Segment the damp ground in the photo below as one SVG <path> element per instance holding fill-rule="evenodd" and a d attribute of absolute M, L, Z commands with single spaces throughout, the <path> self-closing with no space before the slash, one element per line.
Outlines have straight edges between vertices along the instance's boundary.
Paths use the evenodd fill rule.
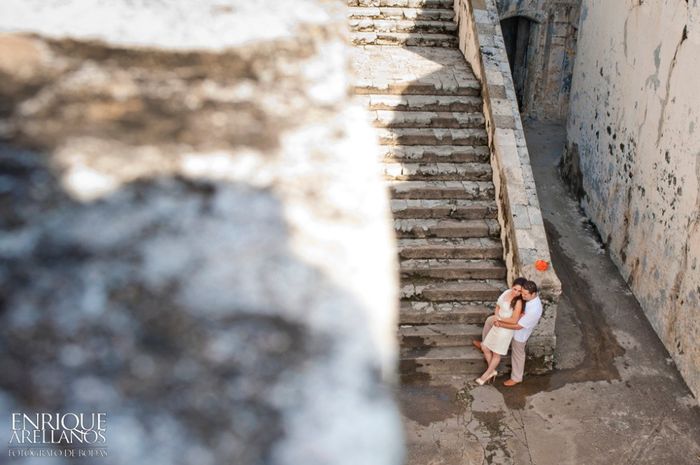
<path fill-rule="evenodd" d="M 521 465 L 640 465 L 649 464 L 700 465 L 700 407 L 680 376 L 668 353 L 647 321 L 641 308 L 607 254 L 595 231 L 561 181 L 556 167 L 565 143 L 565 128 L 557 124 L 529 123 L 525 127 L 530 155 L 554 266 L 562 283 L 563 291 L 556 322 L 557 345 L 555 371 L 547 375 L 526 377 L 522 384 L 509 388 L 503 386 L 504 375 L 493 385 L 478 387 L 469 379 L 447 376 L 438 378 L 405 380 L 398 390 L 406 432 L 408 465 L 516 464 Z"/>

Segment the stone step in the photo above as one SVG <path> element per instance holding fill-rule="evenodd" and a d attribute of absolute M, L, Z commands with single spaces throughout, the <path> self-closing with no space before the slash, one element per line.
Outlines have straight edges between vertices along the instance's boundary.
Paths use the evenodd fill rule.
<path fill-rule="evenodd" d="M 424 21 L 437 20 L 453 20 L 454 16 L 454 10 L 450 8 L 434 8 L 412 7 L 372 7 L 360 6 L 358 7 L 352 6 L 348 8 L 348 19 L 369 18 L 392 20 L 420 20 Z"/>
<path fill-rule="evenodd" d="M 375 127 L 388 128 L 484 128 L 484 116 L 479 112 L 439 112 L 413 111 L 375 110 L 370 112 L 370 120 Z"/>
<path fill-rule="evenodd" d="M 415 181 L 393 180 L 388 182 L 392 198 L 395 199 L 453 199 L 486 200 L 494 198 L 495 190 L 493 183 L 489 181 Z"/>
<path fill-rule="evenodd" d="M 348 0 L 347 5 L 351 7 L 391 7 L 414 8 L 439 8 L 452 9 L 453 7 L 454 0 Z"/>
<path fill-rule="evenodd" d="M 391 206 L 392 212 L 395 219 L 413 218 L 416 219 L 464 219 L 468 220 L 475 219 L 488 219 L 497 218 L 498 209 L 495 200 L 476 200 L 454 199 L 391 199 Z"/>
<path fill-rule="evenodd" d="M 400 47 L 392 46 L 369 45 L 352 47 L 351 55 L 352 59 L 354 93 L 358 95 L 375 94 L 414 95 L 466 95 L 479 96 L 482 88 L 471 68 L 458 48 L 406 46 Z"/>
<path fill-rule="evenodd" d="M 481 339 L 482 326 L 472 324 L 432 324 L 430 325 L 421 325 L 413 326 L 403 325 L 399 328 L 398 335 L 401 347 L 405 351 L 416 348 L 439 347 L 460 347 L 465 348 L 470 345 L 473 339 Z"/>
<path fill-rule="evenodd" d="M 460 302 L 489 301 L 496 302 L 505 287 L 505 283 L 492 284 L 484 282 L 469 280 L 463 281 L 448 281 L 423 284 L 402 283 L 400 291 L 401 298 L 404 300 L 413 300 L 437 302 L 445 302 L 462 301 Z"/>
<path fill-rule="evenodd" d="M 400 373 L 404 376 L 422 373 L 429 374 L 470 374 L 476 376 L 482 374 L 486 367 L 482 352 L 471 346 L 459 347 L 408 348 L 401 351 L 400 360 Z M 507 372 L 510 365 L 510 355 L 503 357 L 498 369 L 499 372 Z M 495 382 L 501 382 L 507 378 L 501 375 Z"/>
<path fill-rule="evenodd" d="M 500 228 L 497 220 L 446 220 L 424 219 L 396 219 L 394 222 L 394 228 L 398 238 L 467 238 L 490 237 L 495 238 L 499 237 Z"/>
<path fill-rule="evenodd" d="M 355 79 L 354 88 L 354 92 L 359 95 L 374 94 L 407 95 L 461 96 L 480 96 L 481 89 L 478 81 L 470 79 L 464 79 L 458 84 L 440 81 L 435 79 L 428 79 L 407 81 L 381 80 L 371 80 L 360 78 Z"/>
<path fill-rule="evenodd" d="M 458 46 L 458 37 L 453 34 L 445 34 L 414 32 L 352 32 L 351 37 L 353 45 L 397 45 L 432 47 L 441 47 L 450 48 Z"/>
<path fill-rule="evenodd" d="M 407 239 L 398 239 L 398 250 L 400 259 L 503 259 L 503 250 L 500 240 L 482 237 L 480 238 L 429 238 Z M 458 298 L 440 300 L 460 300 Z"/>
<path fill-rule="evenodd" d="M 422 128 L 378 128 L 377 132 L 379 139 L 381 145 L 450 145 L 473 146 L 486 145 L 488 140 L 485 129 L 481 129 L 470 128 L 466 129 Z"/>
<path fill-rule="evenodd" d="M 474 279 L 489 279 L 504 280 L 506 277 L 506 268 L 502 260 L 446 260 L 424 259 L 411 259 L 400 262 L 400 275 L 402 280 L 413 279 L 442 279 L 446 280 L 455 279 L 461 280 Z"/>
<path fill-rule="evenodd" d="M 490 164 L 486 163 L 384 163 L 383 167 L 385 178 L 391 180 L 432 181 L 485 181 L 487 182 L 492 180 L 492 169 Z"/>
<path fill-rule="evenodd" d="M 378 33 L 397 32 L 407 33 L 409 32 L 432 33 L 456 35 L 457 25 L 454 21 L 450 20 L 437 21 L 433 20 L 392 20 L 368 18 L 352 18 L 348 21 L 352 32 L 374 32 Z"/>
<path fill-rule="evenodd" d="M 428 76 L 412 80 L 388 80 L 373 79 L 361 77 L 356 78 L 354 85 L 354 92 L 359 95 L 373 94 L 408 95 L 453 96 L 480 96 L 481 91 L 479 82 L 475 79 L 466 75 L 459 82 L 443 81 L 439 79 L 432 79 Z"/>
<path fill-rule="evenodd" d="M 372 95 L 357 96 L 364 99 L 364 103 L 371 110 L 417 111 L 436 112 L 469 112 L 471 113 L 482 112 L 483 106 L 483 102 L 481 97 L 465 95 L 389 95 L 376 94 Z"/>
<path fill-rule="evenodd" d="M 475 324 L 482 325 L 488 316 L 494 313 L 495 305 L 495 301 L 483 303 L 467 302 L 437 302 L 414 300 L 416 301 L 404 301 L 400 302 L 399 321 L 400 325 L 439 324 L 443 323 L 448 324 Z"/>
<path fill-rule="evenodd" d="M 490 159 L 490 152 L 488 146 L 484 145 L 474 146 L 453 146 L 447 145 L 443 146 L 425 145 L 404 146 L 402 145 L 386 145 L 380 147 L 380 153 L 381 159 L 385 162 L 397 161 L 426 163 L 433 162 L 469 162 L 488 163 Z"/>

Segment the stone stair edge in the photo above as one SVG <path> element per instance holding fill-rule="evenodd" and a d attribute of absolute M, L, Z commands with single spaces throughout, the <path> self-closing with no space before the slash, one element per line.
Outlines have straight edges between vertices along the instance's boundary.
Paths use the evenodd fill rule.
<path fill-rule="evenodd" d="M 433 18 L 453 20 L 455 16 L 453 8 L 427 7 L 391 6 L 348 6 L 348 18 L 368 17 L 373 18 L 385 18 L 389 19 L 394 18 L 412 19 L 425 18 Z"/>
<path fill-rule="evenodd" d="M 407 259 L 400 262 L 400 269 L 402 270 L 423 269 L 418 266 L 427 265 L 428 269 L 433 269 L 459 267 L 468 267 L 472 266 L 476 268 L 485 267 L 500 269 L 505 269 L 506 267 L 505 263 L 500 259 L 416 259 Z"/>
<path fill-rule="evenodd" d="M 363 104 L 371 111 L 377 111 L 427 112 L 436 113 L 442 112 L 451 113 L 480 113 L 483 117 L 483 101 L 480 97 L 472 95 L 441 95 L 419 94 L 378 94 L 362 94 L 355 96 L 357 102 Z"/>
<path fill-rule="evenodd" d="M 432 347 L 424 348 L 411 348 L 400 351 L 400 360 L 461 360 L 468 359 L 483 360 L 482 352 L 471 345 L 471 341 L 468 341 L 468 345 L 460 346 Z M 503 361 L 510 362 L 510 355 L 507 355 L 502 358 Z"/>
<path fill-rule="evenodd" d="M 456 323 L 452 324 L 448 323 L 434 323 L 432 324 L 419 325 L 403 324 L 399 325 L 398 332 L 404 335 L 408 335 L 427 334 L 431 332 L 435 332 L 435 334 L 441 334 L 451 336 L 455 334 L 445 334 L 442 332 L 457 331 L 461 334 L 480 334 L 482 330 L 482 326 L 474 323 Z"/>
<path fill-rule="evenodd" d="M 416 248 L 421 247 L 448 246 L 475 245 L 492 246 L 502 246 L 500 239 L 488 238 L 415 238 L 397 239 L 397 247 L 400 249 L 412 247 Z"/>
<path fill-rule="evenodd" d="M 488 305 L 484 302 L 475 301 L 473 302 L 454 302 L 438 303 L 426 301 L 402 301 L 399 312 L 399 325 L 422 325 L 448 323 L 448 324 L 463 323 L 470 323 L 483 326 L 483 322 L 493 313 L 493 307 Z M 452 305 L 455 307 L 450 310 L 442 310 L 438 308 L 442 306 L 445 307 Z M 422 309 L 415 309 L 412 304 L 422 307 Z M 428 312 L 426 308 L 432 308 Z"/>
<path fill-rule="evenodd" d="M 458 43 L 458 37 L 451 35 L 434 33 L 412 32 L 405 33 L 399 32 L 378 32 L 351 32 L 351 39 L 353 44 L 362 45 L 414 45 L 419 46 L 442 47 L 448 48 Z"/>
<path fill-rule="evenodd" d="M 454 35 L 457 29 L 457 25 L 453 20 L 425 19 L 382 19 L 371 17 L 351 17 L 349 20 L 351 31 L 356 32 L 413 32 L 436 33 L 448 33 Z"/>
<path fill-rule="evenodd" d="M 351 6 L 404 6 L 417 8 L 421 8 L 430 5 L 442 6 L 444 8 L 453 8 L 453 0 L 348 0 L 346 5 Z"/>
<path fill-rule="evenodd" d="M 442 145 L 438 146 L 430 145 L 385 145 L 380 147 L 379 158 L 385 161 L 391 161 L 436 162 L 448 161 L 449 162 L 481 162 L 485 163 L 489 161 L 491 155 L 488 145 L 458 146 Z"/>

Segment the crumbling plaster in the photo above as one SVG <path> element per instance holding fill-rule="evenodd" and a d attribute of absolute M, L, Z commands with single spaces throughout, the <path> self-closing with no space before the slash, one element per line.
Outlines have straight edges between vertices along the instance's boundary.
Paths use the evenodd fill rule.
<path fill-rule="evenodd" d="M 700 395 L 700 323 L 697 319 L 700 302 L 700 97 L 697 86 L 700 69 L 700 10 L 697 0 L 682 0 L 609 2 L 600 0 L 583 0 L 569 113 L 567 148 L 562 167 L 572 186 L 581 198 L 583 207 L 597 227 L 612 256 L 695 396 Z"/>

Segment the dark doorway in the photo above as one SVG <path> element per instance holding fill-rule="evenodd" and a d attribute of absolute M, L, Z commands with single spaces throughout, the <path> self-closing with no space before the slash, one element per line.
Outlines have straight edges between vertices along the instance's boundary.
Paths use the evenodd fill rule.
<path fill-rule="evenodd" d="M 517 17 L 508 18 L 501 21 L 501 27 L 515 88 L 519 109 L 523 112 L 523 102 L 527 81 L 527 68 L 528 48 L 532 21 L 526 17 L 516 16 Z"/>

